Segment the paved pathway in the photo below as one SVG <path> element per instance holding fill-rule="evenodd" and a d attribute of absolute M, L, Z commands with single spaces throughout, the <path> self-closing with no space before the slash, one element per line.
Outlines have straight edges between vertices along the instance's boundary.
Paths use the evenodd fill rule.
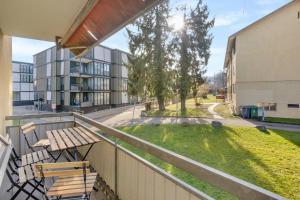
<path fill-rule="evenodd" d="M 217 112 L 214 111 L 215 107 L 219 105 L 221 103 L 211 103 L 212 105 L 208 107 L 208 112 L 212 114 L 214 119 L 224 119 L 224 118 L 220 116 Z"/>
<path fill-rule="evenodd" d="M 249 120 L 239 119 L 223 119 L 201 118 L 187 118 L 165 117 L 140 117 L 141 112 L 144 108 L 144 106 L 136 106 L 134 118 L 133 115 L 133 108 L 127 110 L 121 113 L 114 115 L 103 117 L 98 118 L 94 118 L 94 119 L 107 125 L 115 127 L 126 126 L 136 125 L 143 124 L 179 124 L 183 123 L 196 124 L 209 124 L 213 121 L 219 121 L 228 126 L 242 126 L 255 127 L 258 125 L 264 125 L 268 128 L 272 129 L 285 130 L 291 131 L 300 132 L 300 125 L 291 125 L 275 123 L 268 123 Z"/>

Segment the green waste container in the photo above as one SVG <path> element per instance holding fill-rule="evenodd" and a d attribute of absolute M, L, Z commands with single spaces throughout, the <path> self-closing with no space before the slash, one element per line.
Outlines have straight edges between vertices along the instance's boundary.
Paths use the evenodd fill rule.
<path fill-rule="evenodd" d="M 253 119 L 257 119 L 258 117 L 258 107 L 254 106 L 252 107 L 251 108 L 251 117 L 249 118 Z"/>

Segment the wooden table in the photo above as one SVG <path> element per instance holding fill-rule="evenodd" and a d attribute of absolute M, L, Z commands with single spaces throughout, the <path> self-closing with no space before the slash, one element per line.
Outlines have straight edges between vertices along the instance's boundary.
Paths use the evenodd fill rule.
<path fill-rule="evenodd" d="M 47 131 L 47 136 L 50 142 L 50 145 L 51 151 L 58 151 L 62 152 L 60 154 L 64 151 L 65 151 L 71 155 L 76 161 L 77 159 L 77 148 L 80 147 L 90 145 L 89 149 L 88 150 L 82 160 L 85 160 L 86 157 L 93 145 L 101 140 L 96 136 L 83 127 L 74 127 L 70 128 Z M 72 155 L 68 150 L 70 149 L 74 149 L 75 154 L 74 158 Z"/>

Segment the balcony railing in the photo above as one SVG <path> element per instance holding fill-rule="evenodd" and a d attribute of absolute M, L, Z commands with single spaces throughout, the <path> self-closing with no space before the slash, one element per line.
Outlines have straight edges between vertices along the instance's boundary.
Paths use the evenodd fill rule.
<path fill-rule="evenodd" d="M 59 129 L 75 126 L 81 126 L 86 128 L 92 133 L 101 139 L 102 141 L 94 145 L 87 158 L 93 167 L 101 176 L 98 181 L 104 191 L 112 199 L 133 200 L 156 199 L 154 200 L 165 199 L 191 200 L 208 199 L 213 199 L 204 193 L 187 184 L 163 170 L 136 155 L 119 145 L 117 141 L 123 141 L 170 164 L 187 172 L 198 178 L 199 180 L 207 182 L 232 194 L 240 199 L 253 200 L 285 199 L 283 197 L 247 182 L 205 165 L 143 140 L 118 130 L 105 125 L 87 117 L 76 113 L 61 113 L 57 114 L 30 115 L 20 116 L 12 116 L 6 117 L 6 120 L 23 120 L 36 121 L 37 127 L 37 133 L 39 137 L 45 137 L 46 130 Z M 7 132 L 13 140 L 13 144 L 17 149 L 20 154 L 24 154 L 27 149 L 19 131 L 19 125 L 6 127 Z M 80 152 L 85 152 L 87 148 L 80 148 Z M 60 121 L 49 120 L 49 118 L 54 118 Z M 46 120 L 41 122 L 44 118 L 48 118 Z M 1 198 L 4 194 L 0 193 Z"/>
<path fill-rule="evenodd" d="M 80 90 L 80 84 L 71 84 L 70 86 L 70 90 L 76 90 L 76 91 Z"/>

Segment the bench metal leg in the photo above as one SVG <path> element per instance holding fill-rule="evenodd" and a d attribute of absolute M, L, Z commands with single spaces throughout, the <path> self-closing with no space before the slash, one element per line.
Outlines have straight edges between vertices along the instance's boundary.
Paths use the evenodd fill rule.
<path fill-rule="evenodd" d="M 91 144 L 88 150 L 82 160 L 84 161 L 86 158 L 88 154 L 92 148 L 95 143 L 93 144 Z"/>

